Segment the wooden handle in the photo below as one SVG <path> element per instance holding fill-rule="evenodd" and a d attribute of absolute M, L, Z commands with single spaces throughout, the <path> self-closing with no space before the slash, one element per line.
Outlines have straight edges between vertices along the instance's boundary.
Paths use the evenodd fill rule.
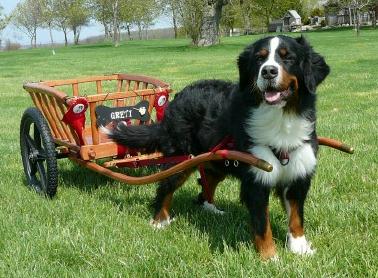
<path fill-rule="evenodd" d="M 337 149 L 346 153 L 353 154 L 354 152 L 354 148 L 347 145 L 340 141 L 334 139 L 322 137 L 318 137 L 318 141 L 319 145 L 322 145 Z"/>
<path fill-rule="evenodd" d="M 202 154 L 173 166 L 168 169 L 148 176 L 138 177 L 129 176 L 106 168 L 94 162 L 81 160 L 75 157 L 70 157 L 70 159 L 87 168 L 114 179 L 129 184 L 138 185 L 156 182 L 183 171 L 197 166 L 205 162 L 210 161 L 225 160 L 223 159 L 236 160 L 250 164 L 263 170 L 269 172 L 273 170 L 272 165 L 265 161 L 257 158 L 252 155 L 236 151 L 220 150 L 214 153 L 210 152 Z"/>

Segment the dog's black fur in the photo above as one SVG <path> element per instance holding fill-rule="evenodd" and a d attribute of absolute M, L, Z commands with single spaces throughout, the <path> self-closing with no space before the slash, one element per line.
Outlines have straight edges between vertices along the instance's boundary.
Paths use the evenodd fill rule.
<path fill-rule="evenodd" d="M 164 118 L 161 123 L 145 126 L 128 126 L 120 125 L 112 133 L 110 137 L 119 143 L 135 148 L 143 148 L 149 151 L 161 151 L 167 156 L 186 154 L 192 154 L 196 155 L 208 151 L 228 135 L 232 136 L 237 150 L 247 152 L 255 145 L 254 141 L 246 127 L 246 119 L 253 117 L 254 109 L 258 108 L 264 101 L 264 94 L 256 85 L 261 65 L 267 60 L 260 50 L 267 49 L 271 37 L 267 37 L 256 42 L 247 47 L 240 55 L 238 60 L 239 74 L 239 82 L 235 83 L 218 80 L 205 80 L 196 82 L 186 87 L 177 94 L 166 110 Z M 310 121 L 315 123 L 316 115 L 315 110 L 316 88 L 329 73 L 329 68 L 322 57 L 312 49 L 303 37 L 295 39 L 284 36 L 279 36 L 280 42 L 287 53 L 281 56 L 277 54 L 275 59 L 285 72 L 296 78 L 297 82 L 296 88 L 290 88 L 291 93 L 284 108 L 287 113 L 292 113 L 304 117 Z M 255 175 L 247 164 L 239 167 L 226 167 L 219 163 L 212 163 L 207 172 L 221 176 L 226 172 L 237 176 L 241 181 L 241 199 L 246 205 L 250 213 L 253 231 L 256 240 L 266 237 L 267 229 L 270 229 L 267 212 L 268 201 L 271 188 L 257 181 Z M 280 197 L 296 201 L 301 223 L 303 227 L 303 206 L 313 172 L 293 182 L 288 188 L 286 196 L 283 196 L 284 186 L 277 185 L 276 189 Z M 155 201 L 155 221 L 162 221 L 157 217 L 165 205 L 166 198 L 184 182 L 185 177 L 183 173 L 167 179 L 160 184 Z M 309 139 L 315 155 L 317 151 L 316 132 L 315 127 Z M 258 251 L 267 258 L 274 255 L 275 251 L 271 252 L 264 247 L 257 246 Z M 296 97 L 292 97 L 293 90 L 297 91 Z M 280 88 L 271 88 L 275 90 Z"/>

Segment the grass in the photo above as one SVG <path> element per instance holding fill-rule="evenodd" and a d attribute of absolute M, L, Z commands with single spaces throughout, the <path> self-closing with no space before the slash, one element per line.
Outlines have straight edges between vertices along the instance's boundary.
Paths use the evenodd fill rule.
<path fill-rule="evenodd" d="M 149 204 L 154 195 L 155 185 L 127 186 L 76 166 L 65 160 L 59 162 L 60 173 L 58 195 L 54 200 L 47 200 L 30 191 L 25 185 L 18 142 L 19 124 L 22 113 L 32 102 L 22 88 L 22 82 L 29 80 L 61 79 L 115 72 L 131 72 L 154 76 L 171 83 L 173 88 L 179 90 L 192 81 L 206 78 L 237 79 L 236 57 L 247 44 L 259 38 L 255 36 L 222 39 L 222 45 L 203 49 L 190 47 L 187 40 L 132 41 L 116 49 L 107 44 L 89 45 L 57 49 L 57 55 L 52 56 L 49 49 L 26 50 L 14 52 L 0 53 L 0 150 L 2 154 L 0 180 L 0 277 L 85 277 L 90 276 L 111 277 L 115 276 L 130 277 L 159 276 L 166 277 L 254 277 L 258 276 L 301 277 L 377 277 L 378 193 L 377 123 L 378 83 L 378 31 L 364 30 L 358 39 L 351 31 L 309 33 L 307 36 L 317 51 L 324 55 L 333 72 L 318 90 L 318 131 L 320 135 L 338 138 L 356 147 L 356 153 L 352 156 L 322 147 L 320 152 L 318 169 L 306 206 L 306 233 L 318 250 L 314 257 L 298 257 L 285 251 L 286 217 L 277 200 L 272 198 L 271 215 L 280 261 L 276 263 L 262 263 L 251 246 L 246 210 L 238 201 L 238 182 L 229 178 L 219 186 L 216 203 L 228 212 L 222 217 L 201 211 L 192 203 L 199 190 L 195 176 L 175 194 L 173 210 L 178 220 L 166 230 L 154 231 L 148 224 L 151 214 Z"/>

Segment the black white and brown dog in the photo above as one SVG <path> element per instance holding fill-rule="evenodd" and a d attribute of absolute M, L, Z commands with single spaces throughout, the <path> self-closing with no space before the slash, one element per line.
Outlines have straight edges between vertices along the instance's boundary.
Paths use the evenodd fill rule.
<path fill-rule="evenodd" d="M 232 136 L 236 150 L 250 153 L 273 164 L 273 172 L 268 172 L 243 164 L 238 167 L 226 167 L 223 163 L 215 162 L 205 164 L 205 172 L 210 194 L 200 193 L 199 198 L 206 208 L 219 212 L 213 203 L 213 196 L 217 185 L 228 173 L 237 177 L 241 180 L 241 199 L 249 211 L 255 247 L 263 259 L 276 258 L 276 250 L 270 225 L 268 205 L 270 192 L 274 189 L 282 201 L 288 215 L 288 226 L 287 243 L 288 249 L 297 254 L 313 254 L 314 252 L 304 234 L 304 204 L 317 163 L 316 156 L 318 148 L 316 129 L 316 89 L 329 73 L 329 68 L 322 56 L 315 52 L 303 37 L 274 36 L 261 39 L 245 48 L 238 58 L 239 80 L 238 84 L 217 80 L 203 80 L 190 85 L 177 94 L 166 110 L 164 118 L 161 123 L 145 126 L 127 126 L 119 124 L 117 128 L 110 132 L 110 137 L 119 143 L 135 148 L 143 148 L 149 151 L 161 151 L 167 156 L 187 154 L 199 154 L 208 151 L 227 136 Z M 187 171 L 170 177 L 160 182 L 154 203 L 155 211 L 152 222 L 155 227 L 163 227 L 171 222 L 169 212 L 174 192 L 185 182 L 192 170 Z"/>

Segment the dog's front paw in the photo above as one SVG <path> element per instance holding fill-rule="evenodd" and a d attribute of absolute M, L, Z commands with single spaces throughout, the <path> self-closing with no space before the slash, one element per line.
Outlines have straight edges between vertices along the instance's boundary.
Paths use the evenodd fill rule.
<path fill-rule="evenodd" d="M 311 242 L 307 241 L 304 235 L 296 238 L 290 233 L 288 233 L 287 238 L 287 248 L 292 252 L 296 254 L 303 255 L 311 255 L 315 254 L 316 250 L 312 248 L 311 247 Z"/>
<path fill-rule="evenodd" d="M 203 209 L 210 212 L 217 214 L 222 215 L 225 213 L 224 211 L 220 210 L 213 204 L 206 201 L 202 204 Z"/>
<path fill-rule="evenodd" d="M 170 225 L 175 219 L 173 218 L 168 217 L 167 219 L 153 219 L 150 221 L 150 225 L 154 228 L 157 229 L 162 229 Z"/>

